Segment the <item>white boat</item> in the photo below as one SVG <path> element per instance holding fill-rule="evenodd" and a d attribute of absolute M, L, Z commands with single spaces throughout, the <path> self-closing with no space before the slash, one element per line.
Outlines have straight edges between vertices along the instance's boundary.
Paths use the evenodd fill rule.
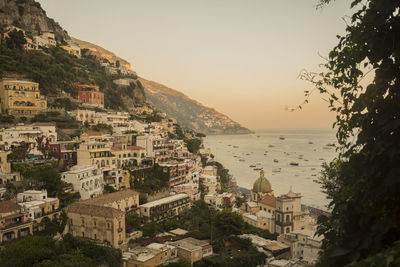
<path fill-rule="evenodd" d="M 289 164 L 292 166 L 299 166 L 299 163 L 295 162 L 290 162 Z"/>
<path fill-rule="evenodd" d="M 275 173 L 277 172 L 281 172 L 281 168 L 277 167 L 278 168 L 275 168 L 271 171 Z"/>

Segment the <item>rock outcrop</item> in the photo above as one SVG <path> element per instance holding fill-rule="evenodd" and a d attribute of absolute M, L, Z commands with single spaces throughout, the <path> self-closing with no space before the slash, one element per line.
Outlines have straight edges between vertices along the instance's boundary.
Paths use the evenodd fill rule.
<path fill-rule="evenodd" d="M 46 12 L 44 11 L 39 3 L 33 0 L 0 0 L 0 24 L 11 25 L 24 29 L 28 33 L 32 35 L 32 36 L 39 35 L 44 32 L 53 32 L 55 35 L 57 41 L 66 40 L 70 39 L 67 32 L 63 30 L 61 26 L 51 18 L 47 17 Z"/>
<path fill-rule="evenodd" d="M 123 98 L 124 103 L 126 107 L 130 107 L 139 105 L 143 105 L 146 101 L 146 98 L 144 89 L 142 85 L 139 80 L 131 79 L 133 78 L 122 78 L 120 79 L 114 80 L 114 83 L 121 89 L 129 90 L 131 91 L 127 93 L 132 97 L 127 98 Z"/>

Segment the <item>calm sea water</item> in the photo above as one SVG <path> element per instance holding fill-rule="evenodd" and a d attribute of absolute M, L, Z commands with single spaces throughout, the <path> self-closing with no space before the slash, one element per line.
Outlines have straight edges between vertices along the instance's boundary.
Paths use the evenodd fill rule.
<path fill-rule="evenodd" d="M 259 176 L 259 170 L 255 170 L 249 165 L 256 165 L 256 168 L 263 168 L 265 175 L 271 183 L 276 195 L 287 193 L 292 185 L 293 192 L 300 192 L 303 196 L 301 203 L 323 208 L 329 203 L 316 180 L 320 175 L 322 163 L 331 161 L 337 154 L 334 147 L 325 145 L 332 144 L 336 141 L 334 130 L 265 130 L 259 131 L 254 134 L 242 135 L 219 135 L 207 136 L 204 141 L 205 148 L 210 148 L 215 156 L 215 159 L 223 164 L 227 168 L 236 180 L 238 185 L 245 188 L 251 189 L 254 182 Z M 293 166 L 289 164 L 295 162 L 299 166 Z"/>

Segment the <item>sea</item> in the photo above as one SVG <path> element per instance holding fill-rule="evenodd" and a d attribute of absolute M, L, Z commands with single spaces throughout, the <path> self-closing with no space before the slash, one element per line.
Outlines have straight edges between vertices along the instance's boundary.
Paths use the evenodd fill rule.
<path fill-rule="evenodd" d="M 236 181 L 239 186 L 251 190 L 254 182 L 260 175 L 260 168 L 265 171 L 265 176 L 270 181 L 276 196 L 286 193 L 292 188 L 293 192 L 302 193 L 302 203 L 314 207 L 326 210 L 329 202 L 320 185 L 315 181 L 321 176 L 322 164 L 325 162 L 329 162 L 338 155 L 334 146 L 336 142 L 335 132 L 331 130 L 275 130 L 261 130 L 257 131 L 253 134 L 239 135 L 210 135 L 203 139 L 205 148 L 210 148 L 215 160 L 223 164 Z"/>

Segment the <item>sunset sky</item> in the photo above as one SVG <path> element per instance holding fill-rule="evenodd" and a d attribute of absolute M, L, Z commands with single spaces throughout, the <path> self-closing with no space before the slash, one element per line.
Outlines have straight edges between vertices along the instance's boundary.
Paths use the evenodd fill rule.
<path fill-rule="evenodd" d="M 141 1 L 131 0 L 71 0 L 65 1 L 39 0 L 49 17 L 54 18 L 72 36 L 102 46 L 130 62 L 133 70 L 143 77 L 163 84 L 187 94 L 188 96 L 229 116 L 234 120 L 252 129 L 269 128 L 330 128 L 334 120 L 334 114 L 329 113 L 327 105 L 316 93 L 302 111 L 288 112 L 285 107 L 295 107 L 305 99 L 303 91 L 311 88 L 309 84 L 297 78 L 301 69 L 318 70 L 323 60 L 319 55 L 326 56 L 337 41 L 336 34 L 343 34 L 346 25 L 342 17 L 351 14 L 349 1 L 338 0 L 321 10 L 315 10 L 316 0 L 274 0 L 203 0 L 199 1 L 181 0 L 145 0 Z"/>

